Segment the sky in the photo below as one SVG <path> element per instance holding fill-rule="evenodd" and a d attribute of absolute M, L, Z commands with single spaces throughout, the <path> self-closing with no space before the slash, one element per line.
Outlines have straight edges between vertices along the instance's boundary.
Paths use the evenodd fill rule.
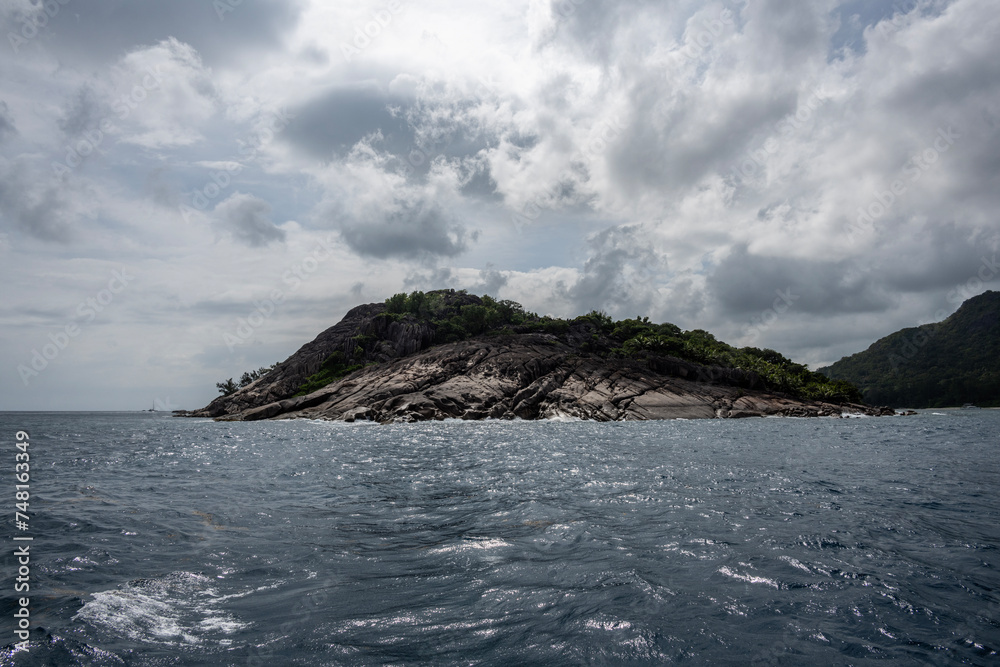
<path fill-rule="evenodd" d="M 285 359 L 360 303 L 379 302 L 397 292 L 451 288 L 513 300 L 540 314 L 569 317 L 595 310 L 708 330 L 730 344 L 772 348 L 815 369 L 861 350 L 895 330 L 943 319 L 968 298 L 1000 286 L 1000 15 L 993 0 L 511 0 L 477 3 L 437 0 L 325 2 L 305 0 L 0 0 L 0 410 L 197 409 L 217 395 L 215 383 Z"/>

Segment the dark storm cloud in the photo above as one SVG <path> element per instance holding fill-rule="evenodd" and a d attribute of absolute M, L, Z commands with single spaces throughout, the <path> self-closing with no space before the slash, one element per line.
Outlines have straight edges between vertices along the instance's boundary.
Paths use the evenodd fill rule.
<path fill-rule="evenodd" d="M 984 100 L 991 97 L 990 91 L 1000 79 L 1000 61 L 991 50 L 982 49 L 978 58 L 967 58 L 961 71 L 954 68 L 930 69 L 907 79 L 904 84 L 896 86 L 887 98 L 887 103 L 915 117 L 919 117 L 934 114 L 944 108 L 958 109 L 968 103 L 972 109 L 982 105 Z M 973 47 L 966 47 L 965 52 L 971 56 Z"/>
<path fill-rule="evenodd" d="M 475 170 L 461 188 L 462 195 L 492 202 L 499 203 L 503 203 L 503 195 L 497 191 L 495 180 L 491 176 L 488 164 L 480 164 Z"/>
<path fill-rule="evenodd" d="M 571 286 L 562 288 L 563 296 L 571 301 L 581 313 L 598 308 L 620 316 L 631 316 L 649 311 L 655 296 L 654 284 L 667 271 L 666 261 L 644 242 L 642 231 L 638 226 L 621 226 L 609 228 L 594 235 L 589 239 L 591 253 L 583 268 L 583 275 Z"/>
<path fill-rule="evenodd" d="M 271 206 L 264 200 L 249 194 L 236 193 L 215 208 L 216 224 L 238 241 L 250 247 L 262 247 L 274 242 L 283 242 L 286 236 L 285 231 L 275 226 L 268 217 L 271 212 Z"/>
<path fill-rule="evenodd" d="M 437 267 L 427 272 L 419 271 L 415 271 L 411 272 L 404 278 L 403 285 L 406 290 L 422 290 L 424 291 L 447 288 L 453 284 L 454 280 L 451 269 L 447 267 Z"/>
<path fill-rule="evenodd" d="M 176 181 L 176 177 L 171 173 L 168 167 L 158 166 L 150 170 L 145 179 L 144 194 L 154 202 L 164 207 L 177 207 L 182 203 L 179 185 Z"/>
<path fill-rule="evenodd" d="M 18 158 L 9 162 L 0 157 L 0 220 L 5 228 L 18 230 L 42 241 L 65 243 L 72 239 L 70 196 L 67 192 L 68 184 L 52 178 L 51 174 L 41 171 L 26 159 Z"/>
<path fill-rule="evenodd" d="M 0 142 L 7 137 L 16 133 L 16 129 L 13 118 L 6 103 L 0 99 Z"/>
<path fill-rule="evenodd" d="M 797 312 L 825 314 L 873 312 L 892 306 L 892 300 L 884 291 L 876 287 L 877 282 L 873 278 L 874 269 L 855 260 L 837 262 L 751 254 L 744 245 L 735 247 L 708 278 L 708 288 L 728 314 L 741 316 L 755 314 L 772 307 L 776 299 L 785 296 L 785 302 Z"/>
<path fill-rule="evenodd" d="M 279 47 L 285 35 L 296 25 L 301 7 L 299 2 L 292 0 L 258 0 L 253 2 L 233 0 L 172 0 L 168 2 L 152 0 L 73 0 L 69 3 L 59 3 L 59 9 L 35 39 L 45 47 L 73 62 L 114 60 L 138 46 L 153 44 L 171 37 L 192 45 L 209 62 L 237 63 L 263 49 Z M 24 17 L 16 15 L 8 18 L 12 26 L 20 25 Z"/>
<path fill-rule="evenodd" d="M 383 258 L 425 259 L 429 257 L 453 257 L 466 250 L 469 238 L 475 241 L 476 233 L 469 234 L 463 225 L 453 222 L 439 206 L 427 199 L 413 202 L 397 202 L 392 210 L 371 212 L 361 218 L 339 224 L 340 234 L 347 245 L 359 255 Z"/>
<path fill-rule="evenodd" d="M 997 83 L 1000 79 L 1000 61 L 993 46 L 984 42 L 970 40 L 959 48 L 962 58 L 959 64 L 947 63 L 927 68 L 912 76 L 887 81 L 884 111 L 894 119 L 912 126 L 920 140 L 919 144 L 906 146 L 909 153 L 894 157 L 900 163 L 935 147 L 941 152 L 940 164 L 936 159 L 931 169 L 945 169 L 952 175 L 943 197 L 939 195 L 941 216 L 951 216 L 956 206 L 965 207 L 979 206 L 984 210 L 1000 205 L 1000 109 L 998 102 Z M 939 137 L 951 137 L 952 146 L 942 152 L 936 143 Z"/>
<path fill-rule="evenodd" d="M 479 271 L 478 282 L 472 285 L 468 290 L 475 294 L 497 296 L 499 290 L 507 284 L 508 280 L 507 276 L 495 269 L 494 265 L 488 265 L 486 268 Z"/>
<path fill-rule="evenodd" d="M 62 115 L 58 121 L 59 127 L 67 137 L 77 137 L 85 131 L 93 129 L 101 118 L 105 110 L 93 89 L 85 85 L 78 90 L 76 94 L 67 104 Z"/>
<path fill-rule="evenodd" d="M 744 157 L 752 139 L 764 128 L 770 129 L 781 119 L 797 109 L 797 92 L 779 87 L 746 99 L 726 109 L 715 108 L 713 121 L 707 122 L 700 103 L 708 100 L 678 99 L 674 107 L 666 112 L 656 110 L 670 94 L 661 84 L 647 82 L 651 85 L 637 85 L 633 91 L 632 114 L 612 156 L 615 173 L 624 187 L 634 188 L 663 187 L 675 190 L 685 190 L 714 170 L 723 170 Z M 672 146 L 671 150 L 665 151 L 663 146 Z"/>
<path fill-rule="evenodd" d="M 381 133 L 380 146 L 397 155 L 404 155 L 414 148 L 414 136 L 404 117 L 403 109 L 411 102 L 403 98 L 391 96 L 373 86 L 344 86 L 328 92 L 308 102 L 294 111 L 295 119 L 285 131 L 285 136 L 300 149 L 318 158 L 328 160 L 337 155 L 344 155 L 360 140 L 376 132 Z M 399 109 L 395 113 L 389 109 Z"/>
<path fill-rule="evenodd" d="M 757 67 L 779 67 L 782 71 L 793 72 L 802 65 L 805 60 L 819 56 L 825 58 L 827 40 L 826 27 L 833 19 L 827 14 L 824 3 L 806 2 L 799 0 L 766 0 L 749 3 L 746 10 L 753 22 L 751 32 L 755 38 Z"/>
<path fill-rule="evenodd" d="M 881 249 L 879 259 L 876 263 L 886 285 L 901 293 L 930 292 L 951 289 L 975 276 L 985 258 L 992 258 L 999 249 L 997 235 L 986 232 L 971 232 L 952 223 L 912 228 Z"/>

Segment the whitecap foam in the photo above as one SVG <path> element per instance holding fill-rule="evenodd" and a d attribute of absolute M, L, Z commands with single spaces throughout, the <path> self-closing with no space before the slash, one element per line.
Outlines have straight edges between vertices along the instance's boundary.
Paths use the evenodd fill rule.
<path fill-rule="evenodd" d="M 556 410 L 548 415 L 545 419 L 546 421 L 555 422 L 579 422 L 586 421 L 579 417 L 571 415 L 560 410 Z"/>
<path fill-rule="evenodd" d="M 754 575 L 740 573 L 733 570 L 726 566 L 723 566 L 717 571 L 726 576 L 748 583 L 765 585 L 776 589 L 780 589 L 780 585 L 774 580 Z"/>
<path fill-rule="evenodd" d="M 779 556 L 779 559 L 784 561 L 793 567 L 794 567 L 810 574 L 813 573 L 811 569 L 800 561 L 792 557 L 782 555 L 784 556 Z"/>
<path fill-rule="evenodd" d="M 431 549 L 430 553 L 437 554 L 479 552 L 483 551 L 488 552 L 492 552 L 510 546 L 508 542 L 502 539 L 496 538 L 465 538 L 456 543 Z"/>
<path fill-rule="evenodd" d="M 134 580 L 112 590 L 95 593 L 73 618 L 136 641 L 165 645 L 229 644 L 224 635 L 230 635 L 249 626 L 218 607 L 224 599 L 211 587 L 212 579 L 203 575 L 186 572 L 175 572 L 160 578 Z"/>
<path fill-rule="evenodd" d="M 334 429 L 343 429 L 370 426 L 379 426 L 380 422 L 364 419 L 360 419 L 350 422 L 332 419 L 312 418 L 298 418 L 296 419 L 287 419 L 277 420 L 277 422 L 285 422 L 298 425 L 305 424 L 316 426 L 321 426 Z"/>

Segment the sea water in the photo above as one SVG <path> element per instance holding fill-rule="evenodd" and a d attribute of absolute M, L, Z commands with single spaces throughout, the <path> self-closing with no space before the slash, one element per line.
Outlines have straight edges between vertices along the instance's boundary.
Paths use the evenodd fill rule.
<path fill-rule="evenodd" d="M 857 419 L 766 419 L 612 423 L 487 421 L 380 425 L 301 421 L 222 423 L 150 413 L 0 413 L 0 454 L 9 520 L 3 562 L 1 643 L 3 665 L 151 665 L 611 664 L 766 665 L 997 664 L 1000 645 L 1000 410 L 925 411 L 917 416 Z M 30 435 L 30 522 L 23 532 L 15 527 L 16 432 Z M 16 593 L 17 547 L 30 543 L 30 592 Z M 18 647 L 16 612 L 24 595 L 30 596 L 30 641 Z"/>

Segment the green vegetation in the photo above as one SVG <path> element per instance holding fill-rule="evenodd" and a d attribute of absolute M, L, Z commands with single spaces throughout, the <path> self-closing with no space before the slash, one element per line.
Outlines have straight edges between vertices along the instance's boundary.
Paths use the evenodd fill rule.
<path fill-rule="evenodd" d="M 227 380 L 216 384 L 218 391 L 224 396 L 228 396 L 236 392 L 240 387 L 230 378 Z"/>
<path fill-rule="evenodd" d="M 270 372 L 277 364 L 273 364 L 268 367 L 261 367 L 256 370 L 244 372 L 238 384 L 234 382 L 233 378 L 230 378 L 224 382 L 216 383 L 218 390 L 224 397 L 232 394 Z"/>
<path fill-rule="evenodd" d="M 701 329 L 684 332 L 672 324 L 651 324 L 646 317 L 611 323 L 602 322 L 603 330 L 611 329 L 611 337 L 623 342 L 611 352 L 623 357 L 642 358 L 653 356 L 669 356 L 711 367 L 742 371 L 750 382 L 756 376 L 768 390 L 783 392 L 801 398 L 834 402 L 860 402 L 861 396 L 857 388 L 847 382 L 832 381 L 822 374 L 810 371 L 805 365 L 795 363 L 774 350 L 751 347 L 735 348 L 718 340 L 710 333 Z"/>
<path fill-rule="evenodd" d="M 541 320 L 536 314 L 526 312 L 519 303 L 505 300 L 498 301 L 488 296 L 474 297 L 468 295 L 463 291 L 455 292 L 441 291 L 425 293 L 418 291 L 396 294 L 386 300 L 386 314 L 399 321 L 409 315 L 420 321 L 427 321 L 435 328 L 434 343 L 439 344 L 454 342 L 490 332 L 498 332 L 510 328 Z"/>
<path fill-rule="evenodd" d="M 397 293 L 385 301 L 387 316 L 400 321 L 408 316 L 433 324 L 435 344 L 450 343 L 483 334 L 548 333 L 573 344 L 582 352 L 614 357 L 639 359 L 672 357 L 706 366 L 741 371 L 748 384 L 758 382 L 769 390 L 783 392 L 800 398 L 838 402 L 861 402 L 861 393 L 849 382 L 831 379 L 793 362 L 773 350 L 763 350 L 750 347 L 738 349 L 720 341 L 705 330 L 683 331 L 674 324 L 652 324 L 647 317 L 615 321 L 604 312 L 594 311 L 571 320 L 542 317 L 524 310 L 520 304 L 512 301 L 499 301 L 487 296 L 476 298 L 459 291 Z"/>
<path fill-rule="evenodd" d="M 294 396 L 304 396 L 328 385 L 365 366 L 365 364 L 350 364 L 345 361 L 344 355 L 337 350 L 323 362 L 319 371 L 306 379 Z"/>
<path fill-rule="evenodd" d="M 860 387 L 866 402 L 896 407 L 925 408 L 952 407 L 970 403 L 983 407 L 1000 407 L 1000 292 L 989 291 L 965 302 L 958 311 L 942 322 L 901 330 L 878 341 L 865 351 L 843 359 L 819 371 L 830 377 L 852 382 Z"/>
<path fill-rule="evenodd" d="M 375 317 L 365 330 L 358 329 L 342 348 L 326 358 L 317 372 L 306 379 L 294 396 L 303 396 L 322 388 L 370 364 L 385 360 L 383 338 L 395 322 L 422 326 L 431 331 L 431 345 L 451 343 L 482 335 L 505 336 L 533 333 L 548 334 L 570 346 L 575 353 L 614 358 L 643 360 L 654 369 L 677 359 L 703 366 L 698 378 L 707 381 L 719 379 L 747 388 L 758 388 L 781 392 L 800 398 L 838 402 L 861 402 L 861 393 L 851 382 L 830 378 L 791 361 L 775 351 L 750 347 L 738 349 L 718 340 L 710 333 L 700 329 L 685 331 L 670 323 L 654 324 L 646 317 L 616 321 L 605 313 L 596 311 L 568 320 L 539 315 L 527 311 L 517 302 L 470 295 L 464 291 L 441 290 L 395 294 L 385 301 L 385 311 Z M 271 369 L 263 368 L 243 375 L 239 386 L 231 380 L 217 384 L 221 393 L 228 395 L 258 378 Z"/>

